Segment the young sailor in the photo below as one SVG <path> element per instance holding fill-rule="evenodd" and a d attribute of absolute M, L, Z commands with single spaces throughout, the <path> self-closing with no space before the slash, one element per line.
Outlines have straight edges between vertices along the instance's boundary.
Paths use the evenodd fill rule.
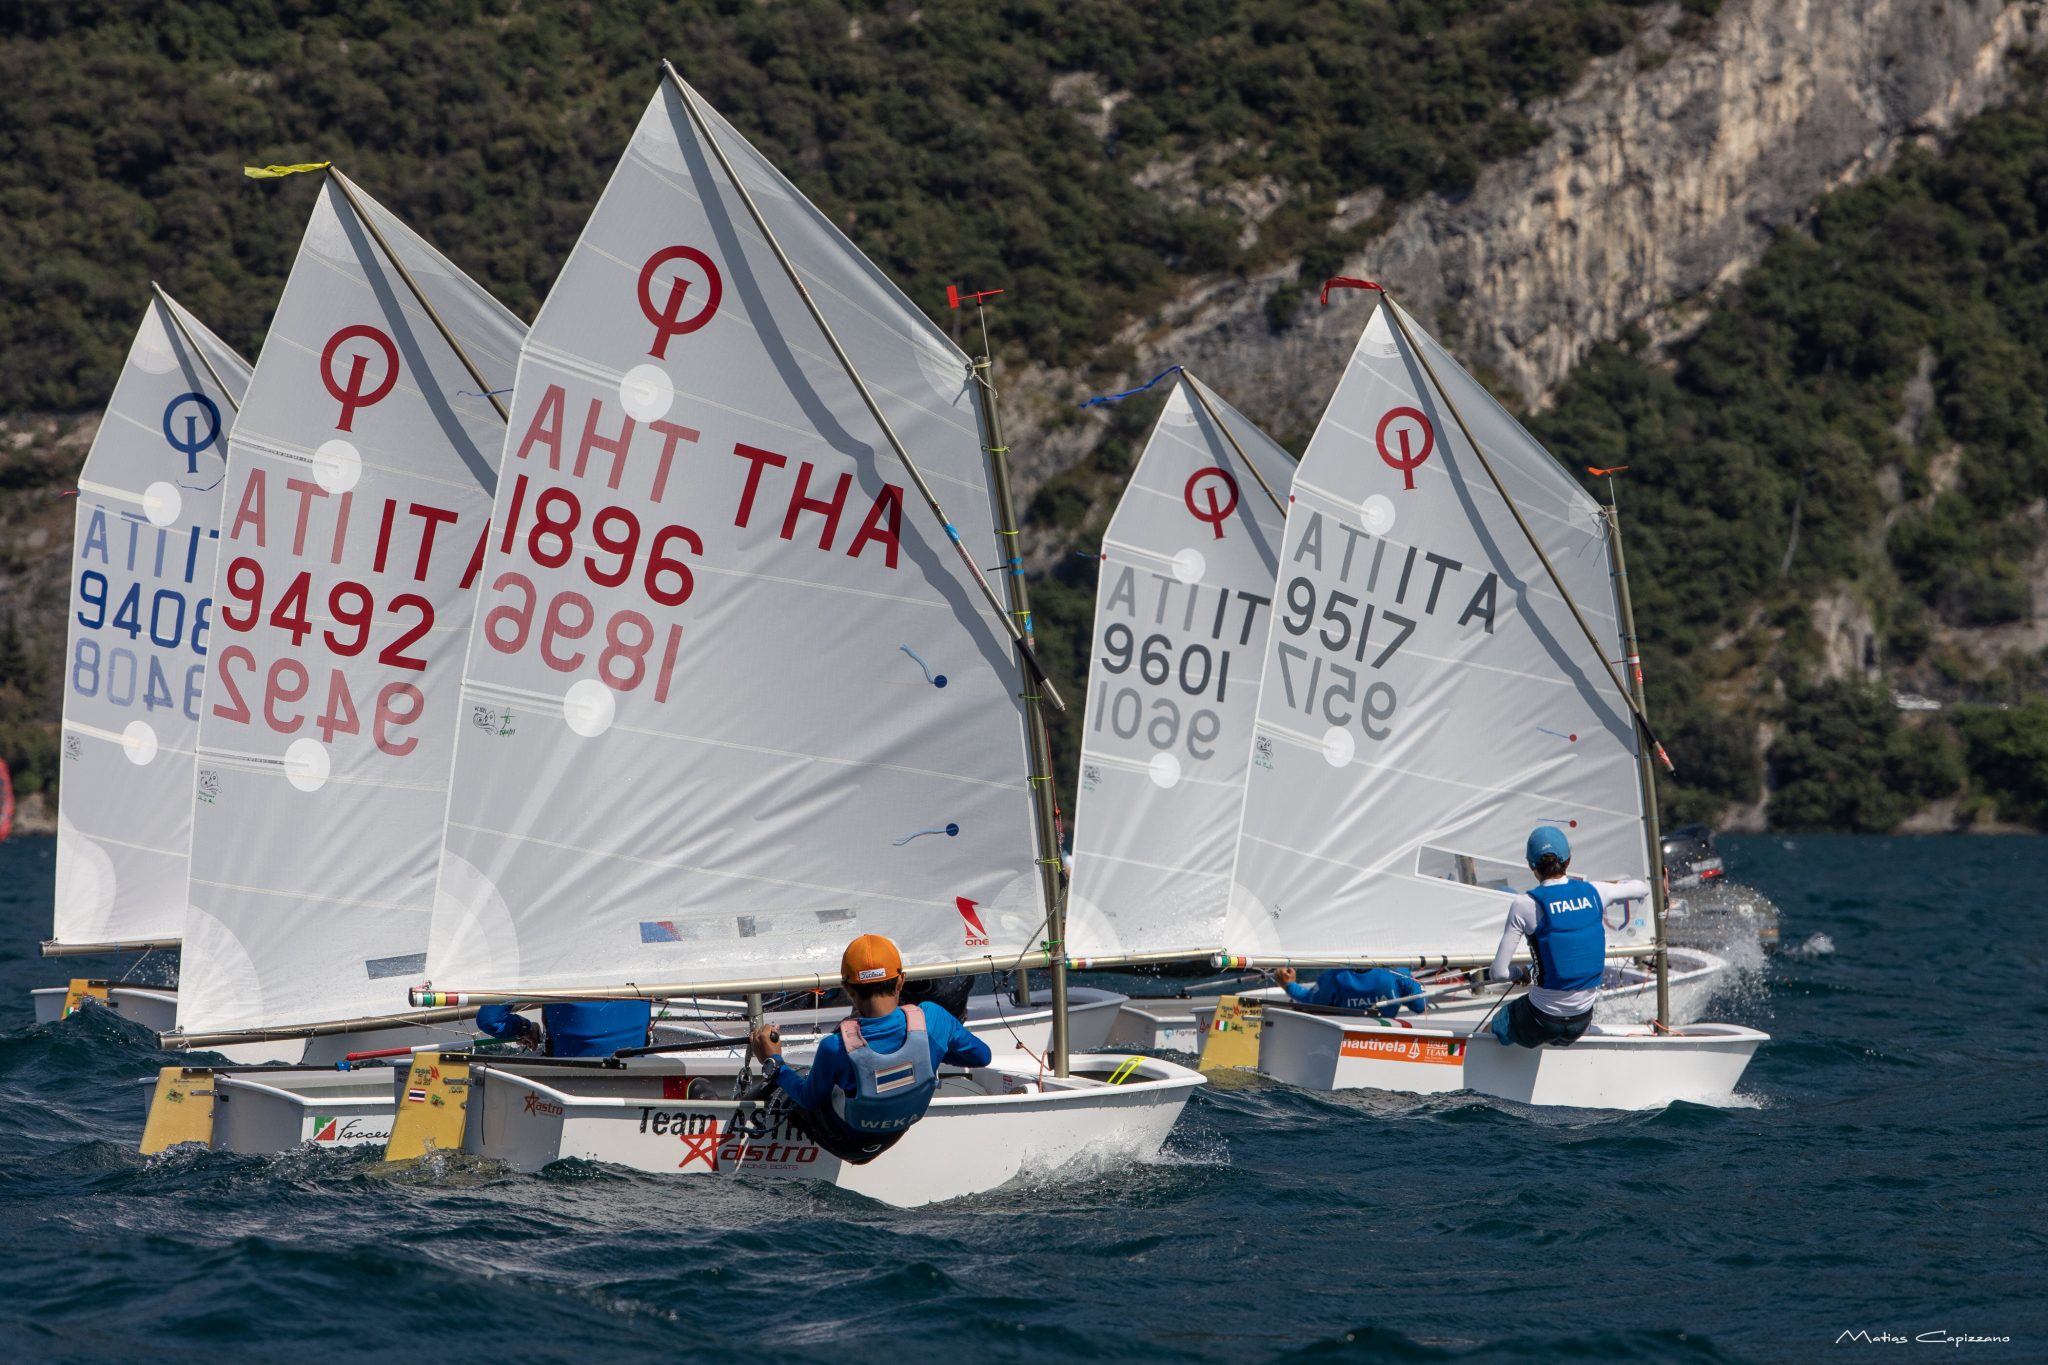
<path fill-rule="evenodd" d="M 1364 1010 L 1391 1001 L 1398 1001 L 1391 1012 L 1398 1013 L 1404 1008 L 1422 1014 L 1426 1005 L 1420 985 L 1407 973 L 1381 968 L 1360 972 L 1350 969 L 1327 970 L 1321 973 L 1313 986 L 1298 984 L 1295 969 L 1281 966 L 1273 974 L 1275 982 L 1283 987 L 1292 1001 L 1309 1005 Z"/>
<path fill-rule="evenodd" d="M 842 982 L 854 1004 L 854 1013 L 818 1045 L 808 1076 L 783 1063 L 779 1030 L 765 1023 L 752 1034 L 752 1049 L 796 1107 L 793 1120 L 825 1150 L 853 1164 L 864 1164 L 888 1149 L 925 1114 L 937 1087 L 937 1068 L 943 1063 L 979 1067 L 991 1061 L 991 1050 L 938 1003 L 902 1006 L 901 956 L 894 942 L 881 935 L 864 935 L 852 941 L 842 957 Z"/>
<path fill-rule="evenodd" d="M 1652 893 L 1648 883 L 1639 879 L 1594 883 L 1569 876 L 1570 848 L 1564 832 L 1546 824 L 1532 831 L 1526 845 L 1527 862 L 1538 878 L 1538 886 L 1512 900 L 1501 941 L 1487 975 L 1492 980 L 1510 979 L 1510 960 L 1525 937 L 1535 960 L 1534 983 L 1526 994 L 1495 1013 L 1491 1030 L 1500 1044 L 1534 1047 L 1549 1043 L 1567 1046 L 1582 1036 L 1591 1021 L 1595 997 L 1605 973 L 1604 907 L 1606 903 L 1639 899 Z"/>
<path fill-rule="evenodd" d="M 648 1045 L 652 1004 L 644 999 L 549 1004 L 543 1007 L 541 1026 L 517 1014 L 518 1004 L 484 1006 L 475 1018 L 479 1030 L 493 1037 L 517 1042 L 531 1050 L 545 1050 L 547 1055 L 559 1057 L 606 1057 L 621 1049 Z"/>

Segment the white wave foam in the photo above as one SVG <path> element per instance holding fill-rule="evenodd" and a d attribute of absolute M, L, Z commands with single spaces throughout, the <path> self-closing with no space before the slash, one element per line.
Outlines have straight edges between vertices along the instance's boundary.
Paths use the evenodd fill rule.
<path fill-rule="evenodd" d="M 1831 936 L 1824 933 L 1814 933 L 1805 942 L 1786 951 L 1788 956 L 1811 958 L 1833 954 L 1837 950 Z"/>

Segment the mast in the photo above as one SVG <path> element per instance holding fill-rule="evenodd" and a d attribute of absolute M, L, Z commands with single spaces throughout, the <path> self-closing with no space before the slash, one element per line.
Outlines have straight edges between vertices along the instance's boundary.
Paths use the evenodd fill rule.
<path fill-rule="evenodd" d="M 1653 914 L 1657 992 L 1657 1023 L 1667 1027 L 1669 1018 L 1669 969 L 1666 930 L 1667 894 L 1664 877 L 1656 779 L 1649 742 L 1638 744 Z M 1610 501 L 1605 510 L 1614 562 L 1613 575 L 1616 586 L 1624 648 L 1623 665 L 1638 716 L 1646 716 L 1646 700 L 1619 521 L 1618 502 L 1610 476 Z"/>
<path fill-rule="evenodd" d="M 1031 766 L 1043 769 L 1027 775 L 1032 791 L 1041 884 L 1046 905 L 1053 1008 L 1051 1046 L 1055 1076 L 1067 1076 L 1069 1059 L 1067 985 L 1064 937 L 1065 908 L 1051 752 L 1040 691 L 1023 692 Z M 990 358 L 985 354 L 972 361 L 975 395 L 996 503 L 999 545 L 1004 556 L 1002 569 L 1010 610 L 1021 634 L 1016 649 L 1021 677 L 1030 679 L 1034 629 L 1018 543 L 1019 530 L 1013 497 L 1007 446 L 1003 439 Z"/>

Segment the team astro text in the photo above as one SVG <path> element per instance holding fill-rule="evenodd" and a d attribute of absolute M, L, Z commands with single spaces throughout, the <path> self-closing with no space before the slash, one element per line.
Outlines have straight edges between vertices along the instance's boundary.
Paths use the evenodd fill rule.
<path fill-rule="evenodd" d="M 821 1149 L 800 1132 L 786 1113 L 770 1120 L 765 1112 L 735 1112 L 721 1128 L 719 1114 L 643 1107 L 639 1111 L 639 1132 L 657 1137 L 674 1137 L 685 1148 L 677 1169 L 687 1169 L 700 1164 L 716 1173 L 728 1164 L 755 1163 L 786 1165 L 809 1165 L 818 1161 Z"/>

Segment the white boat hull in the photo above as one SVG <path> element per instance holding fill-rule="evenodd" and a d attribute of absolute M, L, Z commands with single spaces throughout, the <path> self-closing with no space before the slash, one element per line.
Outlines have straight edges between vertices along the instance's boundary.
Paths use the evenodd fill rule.
<path fill-rule="evenodd" d="M 1109 1047 L 1148 1050 L 1171 1050 L 1199 1055 L 1206 1021 L 1197 1021 L 1196 1011 L 1198 1003 L 1213 1015 L 1214 997 L 1204 998 L 1136 998 L 1126 1001 L 1118 1011 L 1106 1042 Z"/>
<path fill-rule="evenodd" d="M 716 1077 L 712 1089 L 728 1087 L 735 1060 L 648 1058 L 619 1070 L 480 1063 L 471 1069 L 465 1150 L 530 1173 L 564 1158 L 597 1161 L 668 1175 L 702 1177 L 734 1174 L 825 1181 L 898 1207 L 912 1207 L 992 1190 L 1023 1174 L 1047 1172 L 1077 1160 L 1144 1160 L 1156 1155 L 1189 1096 L 1203 1081 L 1199 1073 L 1159 1060 L 1108 1054 L 1076 1055 L 1067 1081 L 1039 1077 L 1038 1062 L 1025 1054 L 1009 1053 L 970 1073 L 948 1072 L 928 1113 L 897 1145 L 867 1165 L 846 1164 L 809 1141 L 785 1119 L 768 1131 L 747 1136 L 741 1104 L 728 1100 L 682 1098 L 690 1077 Z M 1120 1067 L 1133 1068 L 1122 1084 L 1104 1083 Z"/>
<path fill-rule="evenodd" d="M 1418 1095 L 1465 1090 L 1535 1105 L 1634 1110 L 1658 1108 L 1680 1100 L 1706 1104 L 1727 1104 L 1753 1053 L 1768 1035 L 1735 1025 L 1712 1023 L 1690 1024 L 1676 1034 L 1658 1034 L 1645 1027 L 1600 1025 L 1569 1047 L 1524 1048 L 1500 1045 L 1490 1034 L 1440 1027 L 1390 1027 L 1353 1017 L 1320 1015 L 1289 1009 L 1267 1009 L 1261 1029 L 1259 1071 L 1277 1080 L 1311 1090 L 1378 1089 Z"/>
<path fill-rule="evenodd" d="M 323 1148 L 381 1145 L 388 1139 L 395 1107 L 393 1068 L 376 1067 L 344 1072 L 332 1070 L 264 1073 L 221 1073 L 215 1077 L 215 1113 L 212 1149 L 247 1154 L 271 1154 L 306 1145 Z"/>

